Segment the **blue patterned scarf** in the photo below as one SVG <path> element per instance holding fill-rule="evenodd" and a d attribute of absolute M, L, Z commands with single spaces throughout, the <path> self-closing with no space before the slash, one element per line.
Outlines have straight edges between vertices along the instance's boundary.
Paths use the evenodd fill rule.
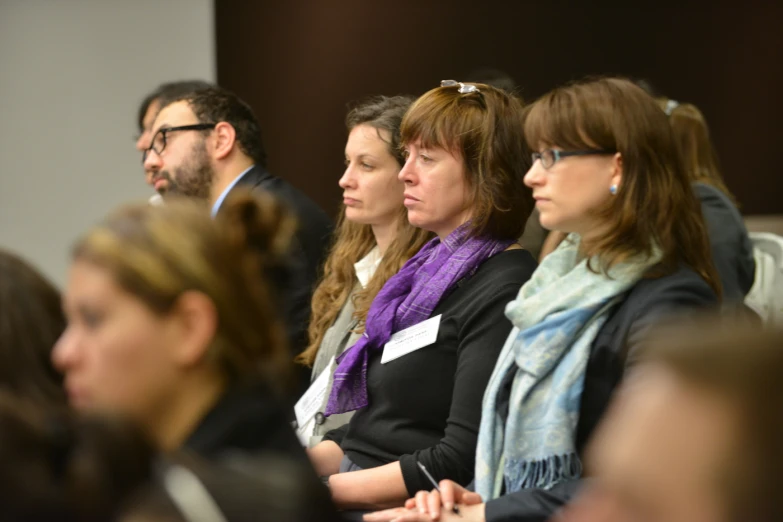
<path fill-rule="evenodd" d="M 503 490 L 508 494 L 526 488 L 550 488 L 562 481 L 579 478 L 583 469 L 575 448 L 575 437 L 586 368 L 593 340 L 606 320 L 611 309 L 659 258 L 658 254 L 648 258 L 631 260 L 614 266 L 607 276 L 590 270 L 578 251 L 580 238 L 572 233 L 553 253 L 548 255 L 520 291 L 518 297 L 507 306 L 506 314 L 514 326 L 502 350 L 484 395 L 476 461 L 476 490 L 485 501 L 497 498 Z M 500 418 L 497 401 L 505 376 L 514 371 L 507 418 Z"/>
<path fill-rule="evenodd" d="M 470 221 L 459 227 L 443 240 L 435 238 L 423 246 L 419 252 L 407 262 L 398 273 L 389 279 L 373 301 L 368 312 L 365 334 L 349 349 L 340 356 L 334 376 L 334 382 L 325 412 L 326 416 L 362 408 L 368 405 L 367 384 L 367 368 L 370 351 L 382 349 L 393 333 L 406 329 L 428 319 L 446 292 L 458 281 L 474 272 L 484 261 L 512 245 L 513 240 L 494 240 L 470 236 Z"/>

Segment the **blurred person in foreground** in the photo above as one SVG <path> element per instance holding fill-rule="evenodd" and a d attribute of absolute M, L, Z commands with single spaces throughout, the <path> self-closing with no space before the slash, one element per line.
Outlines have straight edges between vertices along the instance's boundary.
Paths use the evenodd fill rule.
<path fill-rule="evenodd" d="M 783 466 L 783 378 L 783 331 L 763 330 L 725 320 L 722 324 L 710 322 L 688 332 L 676 331 L 660 338 L 643 358 L 644 362 L 627 382 L 612 406 L 589 448 L 587 464 L 594 470 L 594 479 L 582 494 L 557 520 L 566 522 L 614 522 L 625 521 L 668 522 L 770 522 L 783 520 L 783 502 L 779 494 L 779 471 Z"/>
<path fill-rule="evenodd" d="M 185 449 L 211 459 L 227 453 L 253 454 L 272 450 L 307 464 L 306 456 L 289 423 L 279 393 L 290 362 L 272 296 L 272 282 L 285 277 L 285 253 L 295 225 L 290 214 L 269 195 L 255 197 L 239 193 L 228 199 L 220 216 L 212 220 L 206 207 L 186 198 L 171 200 L 164 206 L 131 205 L 115 211 L 76 243 L 64 298 L 68 327 L 54 349 L 54 363 L 64 373 L 69 402 L 76 410 L 121 413 L 138 423 L 162 453 Z"/>
<path fill-rule="evenodd" d="M 62 407 L 31 402 L 10 394 L 0 393 L 0 519 L 6 522 L 106 522 L 113 520 L 127 502 L 146 486 L 153 477 L 154 448 L 146 438 L 128 422 L 118 418 L 76 414 Z"/>
<path fill-rule="evenodd" d="M 254 456 L 223 460 L 219 463 L 209 462 L 190 454 L 181 454 L 165 460 L 156 468 L 156 480 L 136 495 L 127 505 L 118 522 L 313 522 L 336 522 L 341 520 L 330 499 L 328 491 L 319 480 L 287 459 L 270 453 Z"/>
<path fill-rule="evenodd" d="M 62 377 L 52 364 L 51 358 L 53 347 L 65 329 L 66 321 L 61 305 L 60 292 L 43 274 L 22 258 L 12 253 L 0 249 L 0 389 L 38 404 L 65 405 L 66 398 L 62 383 Z"/>

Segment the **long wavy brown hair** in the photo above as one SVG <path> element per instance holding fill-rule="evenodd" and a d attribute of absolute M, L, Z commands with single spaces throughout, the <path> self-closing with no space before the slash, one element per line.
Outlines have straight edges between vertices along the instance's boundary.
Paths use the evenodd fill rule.
<path fill-rule="evenodd" d="M 662 259 L 658 268 L 651 276 L 675 272 L 683 262 L 694 270 L 720 295 L 721 287 L 712 259 L 709 241 L 698 201 L 691 187 L 691 181 L 681 160 L 668 119 L 654 99 L 630 81 L 616 77 L 578 82 L 553 90 L 535 102 L 525 120 L 525 138 L 531 148 L 538 150 L 542 147 L 560 147 L 573 150 L 598 149 L 620 152 L 622 160 L 622 181 L 615 196 L 610 198 L 604 206 L 594 211 L 595 216 L 609 225 L 609 232 L 584 242 L 585 254 L 597 257 L 600 267 L 590 267 L 606 271 L 615 264 L 636 256 L 651 256 L 656 248 L 661 249 Z"/>
<path fill-rule="evenodd" d="M 351 222 L 345 218 L 344 206 L 339 216 L 330 252 L 324 266 L 322 278 L 313 294 L 311 319 L 308 331 L 310 345 L 295 359 L 298 363 L 312 367 L 327 330 L 334 322 L 358 283 L 353 265 L 368 254 L 376 245 L 371 226 Z M 388 247 L 375 273 L 366 287 L 353 294 L 354 316 L 358 321 L 357 332 L 363 332 L 370 305 L 380 290 L 425 243 L 433 237 L 431 233 L 410 225 L 407 219 L 407 211 L 404 206 L 400 206 L 395 237 Z M 399 146 L 400 126 L 403 116 L 414 99 L 404 96 L 387 97 L 377 96 L 362 102 L 349 112 L 345 122 L 349 133 L 357 125 L 365 124 L 377 128 L 379 137 L 384 138 L 380 131 L 387 131 L 390 139 L 387 143 L 389 152 L 394 156 L 401 168 L 405 161 Z"/>
<path fill-rule="evenodd" d="M 706 183 L 718 189 L 731 199 L 734 204 L 739 204 L 724 182 L 719 163 L 718 156 L 710 137 L 709 128 L 703 114 L 695 105 L 688 103 L 680 103 L 667 98 L 660 98 L 656 100 L 669 117 L 676 144 L 687 173 L 692 181 Z"/>

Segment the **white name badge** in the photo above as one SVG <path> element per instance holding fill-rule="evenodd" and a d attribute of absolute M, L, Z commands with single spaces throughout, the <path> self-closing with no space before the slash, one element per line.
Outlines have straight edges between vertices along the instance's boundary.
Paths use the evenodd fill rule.
<path fill-rule="evenodd" d="M 393 334 L 384 347 L 381 363 L 384 364 L 417 350 L 433 344 L 436 340 L 442 315 L 438 315 L 406 329 Z"/>
<path fill-rule="evenodd" d="M 294 406 L 297 423 L 300 428 L 305 426 L 316 414 L 323 403 L 326 394 L 330 376 L 335 359 L 333 356 L 326 367 Z"/>
<path fill-rule="evenodd" d="M 296 432 L 301 445 L 304 447 L 308 447 L 310 443 L 311 438 L 315 428 L 315 418 L 313 418 L 303 426 L 299 428 Z"/>

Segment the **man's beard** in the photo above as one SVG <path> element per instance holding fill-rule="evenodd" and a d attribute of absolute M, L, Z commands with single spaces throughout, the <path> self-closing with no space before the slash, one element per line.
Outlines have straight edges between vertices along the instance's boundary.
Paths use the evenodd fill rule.
<path fill-rule="evenodd" d="M 209 198 L 214 178 L 214 170 L 211 165 L 203 142 L 194 147 L 189 160 L 182 165 L 169 170 L 160 171 L 158 177 L 166 180 L 168 184 L 165 196 L 173 196 L 180 195 L 205 200 Z"/>

